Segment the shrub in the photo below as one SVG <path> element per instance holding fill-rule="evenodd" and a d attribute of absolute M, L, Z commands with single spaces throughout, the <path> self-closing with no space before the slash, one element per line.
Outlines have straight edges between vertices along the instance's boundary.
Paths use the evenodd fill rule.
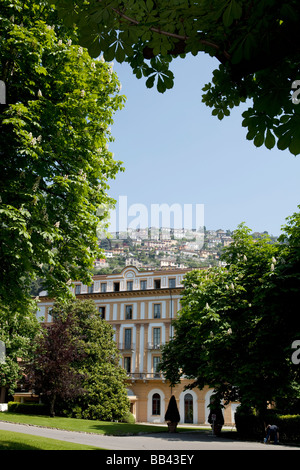
<path fill-rule="evenodd" d="M 268 410 L 263 418 L 258 416 L 251 409 L 242 409 L 240 406 L 235 414 L 236 429 L 239 435 L 242 439 L 259 440 L 261 441 L 265 436 L 265 426 L 269 424 L 276 424 L 279 428 L 279 441 L 287 443 L 300 443 L 300 415 L 277 415 L 275 410 Z"/>
<path fill-rule="evenodd" d="M 15 413 L 25 414 L 38 415 L 49 415 L 49 408 L 46 404 L 32 403 L 31 403 L 9 402 L 8 405 L 8 411 Z"/>
<path fill-rule="evenodd" d="M 279 435 L 280 441 L 294 443 L 300 443 L 300 415 L 281 415 L 277 417 L 277 421 L 276 423 L 279 427 Z"/>
<path fill-rule="evenodd" d="M 176 400 L 174 395 L 172 395 L 169 402 L 167 410 L 165 416 L 165 421 L 173 423 L 177 423 L 180 421 L 180 417 L 177 405 Z"/>
<path fill-rule="evenodd" d="M 129 412 L 127 412 L 121 420 L 121 422 L 129 424 L 135 424 L 135 418 L 133 414 Z"/>
<path fill-rule="evenodd" d="M 252 411 L 254 410 L 238 407 L 235 416 L 235 422 L 237 431 L 240 437 L 244 439 L 257 439 L 261 440 L 264 436 L 264 424 L 261 418 Z"/>

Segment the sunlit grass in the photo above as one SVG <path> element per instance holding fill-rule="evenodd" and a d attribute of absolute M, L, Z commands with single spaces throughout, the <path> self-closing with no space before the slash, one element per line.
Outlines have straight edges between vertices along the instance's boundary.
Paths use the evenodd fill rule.
<path fill-rule="evenodd" d="M 149 433 L 168 432 L 167 424 L 162 425 L 134 424 L 121 423 L 82 419 L 59 417 L 51 417 L 38 415 L 29 415 L 7 412 L 2 412 L 0 415 L 0 420 L 17 423 L 41 426 L 45 427 L 71 431 L 93 433 L 105 435 L 134 435 L 140 433 Z M 179 432 L 191 431 L 191 429 L 183 427 L 178 427 Z M 199 428 L 193 428 L 193 431 L 200 430 L 200 426 Z M 210 428 L 206 428 L 206 432 L 211 432 Z M 205 428 L 200 431 L 205 433 Z"/>
<path fill-rule="evenodd" d="M 100 450 L 99 448 L 92 446 L 79 444 L 48 438 L 33 435 L 10 431 L 4 431 L 0 430 L 0 450 Z"/>
<path fill-rule="evenodd" d="M 103 421 L 59 417 L 52 417 L 36 415 L 28 415 L 16 413 L 2 412 L 0 415 L 0 420 L 24 424 L 28 424 L 71 431 L 94 433 L 106 435 L 116 435 L 137 434 L 141 432 L 151 433 L 154 432 L 167 432 L 167 426 L 151 426 L 140 424 L 133 424 L 110 422 L 101 422 Z"/>

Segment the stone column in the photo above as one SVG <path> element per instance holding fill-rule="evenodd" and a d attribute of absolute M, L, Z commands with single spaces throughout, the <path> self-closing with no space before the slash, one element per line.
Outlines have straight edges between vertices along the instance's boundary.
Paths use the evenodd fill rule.
<path fill-rule="evenodd" d="M 148 330 L 149 326 L 148 322 L 143 324 L 144 328 L 144 351 L 140 353 L 144 354 L 143 355 L 143 373 L 147 374 L 148 366 Z"/>
<path fill-rule="evenodd" d="M 140 350 L 140 332 L 141 324 L 139 323 L 135 323 L 136 332 L 136 336 L 135 353 L 136 353 L 135 358 L 134 373 L 138 373 L 139 372 L 140 358 L 141 351 Z"/>
<path fill-rule="evenodd" d="M 164 321 L 165 331 L 165 339 L 166 343 L 169 342 L 170 338 L 170 331 L 171 323 L 170 321 L 166 321 L 165 323 Z"/>

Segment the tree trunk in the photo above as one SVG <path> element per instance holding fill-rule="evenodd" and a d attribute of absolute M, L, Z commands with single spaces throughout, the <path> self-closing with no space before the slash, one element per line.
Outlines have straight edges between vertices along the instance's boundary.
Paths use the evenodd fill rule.
<path fill-rule="evenodd" d="M 0 403 L 5 403 L 6 395 L 6 387 L 0 387 Z"/>
<path fill-rule="evenodd" d="M 56 395 L 53 395 L 53 396 L 50 402 L 50 415 L 51 417 L 55 417 L 55 407 Z"/>

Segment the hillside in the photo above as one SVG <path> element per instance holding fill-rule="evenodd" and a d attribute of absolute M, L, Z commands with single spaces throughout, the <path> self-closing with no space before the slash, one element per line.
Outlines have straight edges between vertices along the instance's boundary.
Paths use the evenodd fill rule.
<path fill-rule="evenodd" d="M 126 234 L 110 233 L 107 238 L 100 240 L 100 246 L 103 251 L 103 257 L 95 261 L 94 273 L 105 274 L 120 270 L 127 266 L 132 265 L 136 267 L 140 270 L 145 270 L 179 268 L 193 268 L 215 266 L 222 266 L 221 256 L 223 249 L 232 242 L 232 232 L 229 230 L 206 230 L 205 228 L 203 233 L 185 234 L 184 231 L 176 232 L 174 230 L 168 231 L 161 229 L 157 229 L 155 237 L 151 236 L 153 233 L 150 228 L 132 233 L 128 232 Z M 253 238 L 258 238 L 263 235 L 259 233 L 253 233 Z M 271 237 L 272 241 L 276 241 L 276 237 Z"/>

